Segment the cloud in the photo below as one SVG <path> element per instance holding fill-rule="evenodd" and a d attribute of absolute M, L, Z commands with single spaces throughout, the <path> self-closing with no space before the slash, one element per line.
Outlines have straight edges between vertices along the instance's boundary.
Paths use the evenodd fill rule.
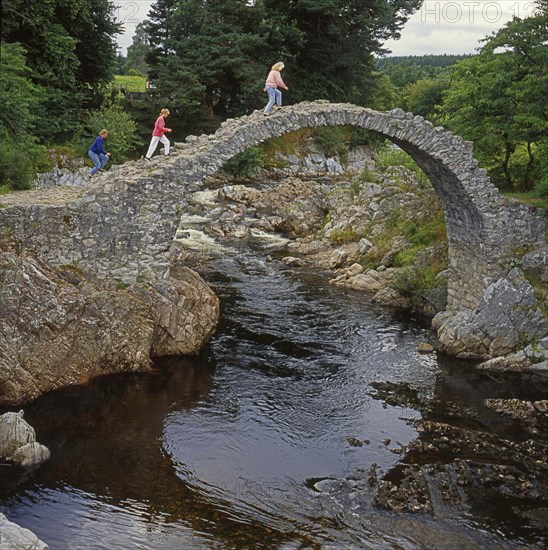
<path fill-rule="evenodd" d="M 127 51 L 127 47 L 131 45 L 137 24 L 147 19 L 151 6 L 156 0 L 124 0 L 116 2 L 115 16 L 117 22 L 122 23 L 124 28 L 122 34 L 118 35 L 117 40 L 118 46 L 122 49 L 122 53 L 125 55 Z"/>
<path fill-rule="evenodd" d="M 479 45 L 479 40 L 504 26 L 513 16 L 526 17 L 533 13 L 534 3 L 528 0 L 425 0 L 420 10 L 411 17 L 402 31 L 400 39 L 387 41 L 384 46 L 391 50 L 393 55 L 458 54 L 473 53 Z"/>

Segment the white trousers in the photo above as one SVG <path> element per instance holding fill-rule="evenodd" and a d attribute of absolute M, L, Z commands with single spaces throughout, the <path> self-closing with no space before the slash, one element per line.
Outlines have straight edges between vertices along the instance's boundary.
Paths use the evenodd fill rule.
<path fill-rule="evenodd" d="M 170 149 L 170 142 L 165 135 L 160 136 L 153 136 L 148 150 L 146 156 L 147 158 L 151 158 L 155 151 L 159 142 L 163 143 L 165 149 L 164 153 L 166 156 L 169 155 Z"/>

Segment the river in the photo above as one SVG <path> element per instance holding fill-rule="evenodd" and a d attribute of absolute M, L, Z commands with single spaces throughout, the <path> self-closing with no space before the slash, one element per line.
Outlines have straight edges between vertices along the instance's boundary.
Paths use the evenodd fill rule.
<path fill-rule="evenodd" d="M 437 354 L 418 354 L 417 345 L 434 337 L 424 321 L 371 304 L 364 294 L 331 286 L 324 274 L 302 269 L 291 269 L 252 250 L 228 255 L 212 263 L 204 276 L 222 299 L 222 319 L 215 337 L 198 358 L 171 358 L 157 362 L 151 374 L 110 377 L 46 395 L 25 409 L 25 418 L 37 430 L 37 439 L 51 449 L 52 459 L 38 469 L 23 475 L 8 466 L 1 467 L 0 509 L 8 518 L 33 531 L 53 549 L 269 549 L 438 548 L 442 549 L 542 547 L 543 533 L 538 517 L 544 509 L 537 507 L 531 517 L 520 515 L 521 501 L 500 499 L 497 493 L 483 491 L 468 493 L 456 483 L 459 505 L 435 502 L 434 513 L 397 513 L 374 506 L 371 472 L 396 480 L 409 457 L 404 450 L 418 435 L 415 423 L 428 410 L 439 418 L 450 418 L 455 405 L 475 411 L 474 423 L 487 431 L 521 438 L 513 424 L 493 420 L 481 407 L 484 397 L 516 396 L 535 399 L 546 390 L 527 380 L 502 380 L 475 373 L 471 366 Z M 383 381 L 413 392 L 408 404 L 389 401 L 374 389 Z M 434 456 L 431 463 L 447 462 L 447 458 Z"/>

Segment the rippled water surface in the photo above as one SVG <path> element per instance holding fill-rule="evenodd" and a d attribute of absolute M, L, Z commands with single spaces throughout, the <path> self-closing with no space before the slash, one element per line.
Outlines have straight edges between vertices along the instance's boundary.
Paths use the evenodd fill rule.
<path fill-rule="evenodd" d="M 371 381 L 410 382 L 422 400 L 445 399 L 482 402 L 482 384 L 464 364 L 454 365 L 440 357 L 416 353 L 417 345 L 433 336 L 419 321 L 372 305 L 363 294 L 331 287 L 323 275 L 290 270 L 278 262 L 267 263 L 259 256 L 243 254 L 222 259 L 206 276 L 222 299 L 222 319 L 217 335 L 198 359 L 174 358 L 160 362 L 152 375 L 108 377 L 84 387 L 48 394 L 26 410 L 26 419 L 36 428 L 38 440 L 51 448 L 52 460 L 25 477 L 5 466 L 1 470 L 0 511 L 21 525 L 30 528 L 54 549 L 331 548 L 500 548 L 539 543 L 539 534 L 520 525 L 496 508 L 468 509 L 456 516 L 398 515 L 373 508 L 363 483 L 373 462 L 384 473 L 395 471 L 403 456 L 397 453 L 418 435 L 410 421 L 420 417 L 418 410 L 392 405 L 372 397 Z M 526 392 L 517 386 L 504 392 Z"/>

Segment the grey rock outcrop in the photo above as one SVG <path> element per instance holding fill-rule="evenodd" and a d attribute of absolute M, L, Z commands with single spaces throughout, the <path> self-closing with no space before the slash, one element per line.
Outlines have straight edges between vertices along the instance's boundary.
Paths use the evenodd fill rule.
<path fill-rule="evenodd" d="M 45 392 L 68 385 L 84 383 L 94 377 L 112 373 L 145 371 L 149 369 L 152 356 L 179 354 L 196 354 L 215 329 L 219 312 L 218 299 L 198 275 L 189 270 L 172 270 L 164 280 L 135 283 L 126 289 L 118 289 L 112 284 L 91 282 L 78 270 L 66 267 L 54 268 L 43 261 L 8 249 L 0 254 L 0 404 L 16 405 L 36 398 Z"/>
<path fill-rule="evenodd" d="M 525 255 L 522 260 L 522 265 L 523 269 L 548 284 L 548 246 L 544 246 L 533 251 Z"/>
<path fill-rule="evenodd" d="M 0 550 L 49 550 L 49 546 L 41 540 L 33 533 L 29 530 L 24 528 L 9 520 L 4 514 L 0 513 Z"/>
<path fill-rule="evenodd" d="M 97 288 L 87 283 L 80 273 L 72 272 L 68 276 L 49 267 L 46 263 L 28 256 L 6 252 L 0 255 L 0 301 L 2 308 L 0 315 L 0 403 L 13 405 L 34 399 L 44 392 L 67 385 L 84 383 L 92 377 L 113 372 L 146 370 L 149 366 L 154 324 L 149 310 L 143 302 L 126 292 Z"/>
<path fill-rule="evenodd" d="M 485 291 L 484 296 L 476 310 L 472 312 L 460 311 L 456 315 L 446 312 L 437 315 L 433 321 L 433 327 L 437 329 L 441 350 L 461 358 L 477 358 L 486 359 L 506 355 L 519 350 L 522 340 L 542 339 L 548 330 L 548 321 L 541 309 L 532 287 L 523 276 L 523 272 L 518 268 L 514 268 L 504 277 L 491 284 Z"/>
<path fill-rule="evenodd" d="M 5 461 L 26 468 L 38 465 L 50 458 L 50 450 L 36 441 L 36 435 L 34 429 L 23 419 L 23 411 L 16 413 L 9 412 L 0 416 L 0 461 Z"/>
<path fill-rule="evenodd" d="M 89 169 L 85 168 L 81 168 L 75 171 L 67 168 L 61 168 L 55 167 L 49 172 L 39 174 L 33 184 L 35 189 L 48 189 L 63 186 L 70 186 L 83 187 L 89 183 Z"/>
<path fill-rule="evenodd" d="M 7 461 L 15 465 L 25 468 L 36 466 L 46 461 L 50 458 L 50 452 L 47 447 L 37 442 L 32 442 L 20 447 L 12 454 L 6 458 Z"/>
<path fill-rule="evenodd" d="M 36 436 L 35 431 L 23 418 L 23 410 L 17 413 L 9 412 L 0 416 L 0 460 L 13 454 L 16 450 L 24 445 L 36 441 Z"/>
<path fill-rule="evenodd" d="M 196 272 L 186 267 L 171 265 L 168 276 L 159 280 L 152 280 L 147 287 L 140 285 L 133 285 L 128 291 L 141 299 L 150 306 L 154 322 L 154 328 L 151 351 L 151 356 L 156 357 L 172 355 L 196 355 L 199 351 L 209 340 L 213 334 L 219 318 L 219 299 Z"/>

